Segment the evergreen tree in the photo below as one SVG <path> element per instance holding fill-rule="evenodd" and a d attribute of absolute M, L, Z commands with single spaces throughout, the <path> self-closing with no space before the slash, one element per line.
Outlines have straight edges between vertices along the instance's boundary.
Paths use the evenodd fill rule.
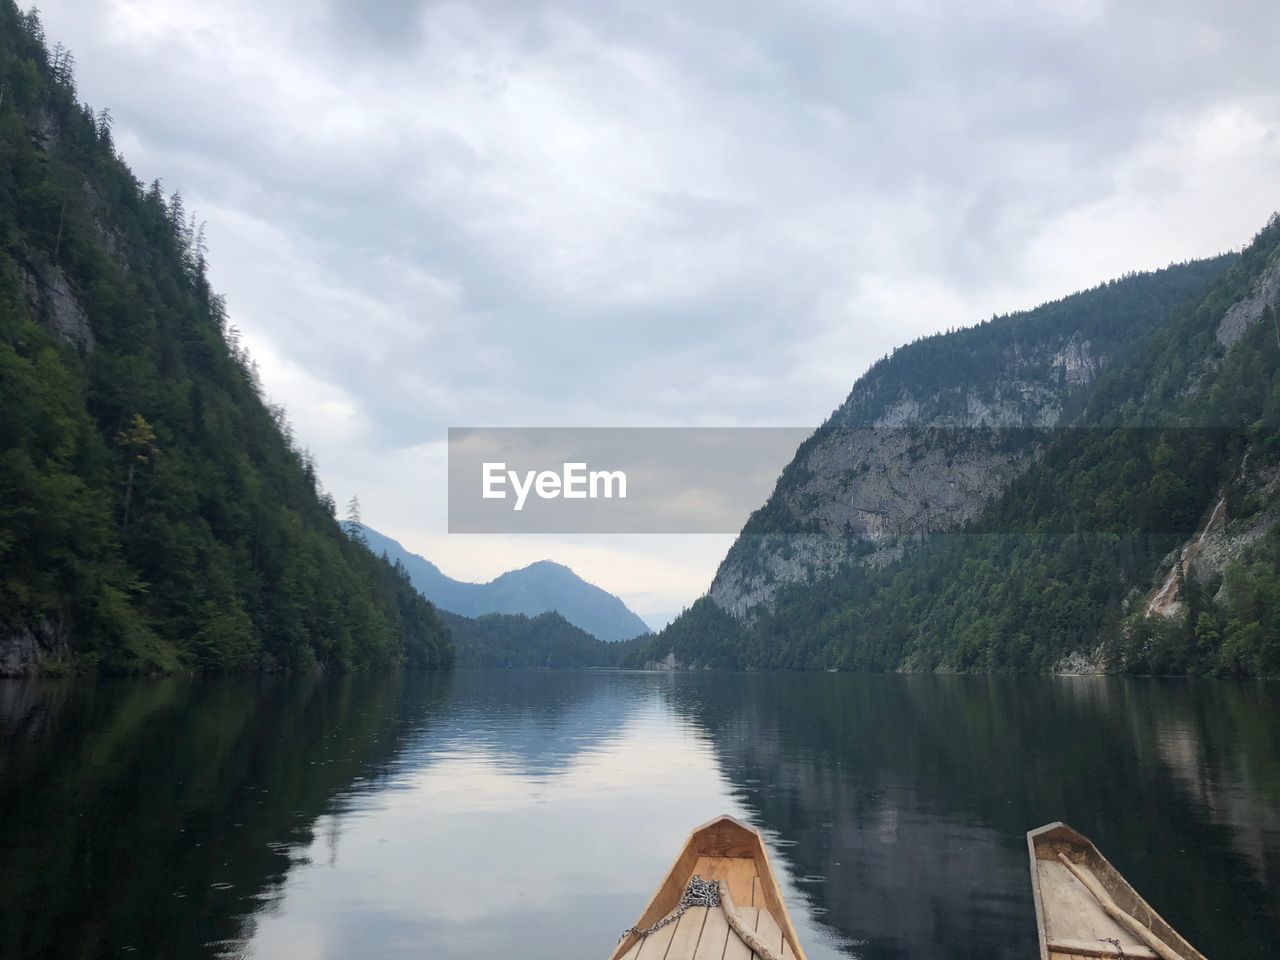
<path fill-rule="evenodd" d="M 349 538 L 367 548 L 368 542 L 362 525 L 359 498 L 354 493 L 348 502 L 345 524 L 345 530 Z"/>

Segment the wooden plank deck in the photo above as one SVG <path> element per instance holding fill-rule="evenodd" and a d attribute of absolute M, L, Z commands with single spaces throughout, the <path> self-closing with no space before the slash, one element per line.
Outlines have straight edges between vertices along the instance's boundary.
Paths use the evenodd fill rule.
<path fill-rule="evenodd" d="M 701 875 L 704 880 L 725 880 L 737 906 L 757 906 L 754 900 L 755 887 L 758 880 L 754 861 L 742 858 L 725 858 L 704 856 L 698 858 L 693 873 Z"/>
<path fill-rule="evenodd" d="M 674 923 L 641 940 L 629 949 L 621 960 L 761 960 L 731 930 L 722 910 L 718 908 L 691 907 Z M 699 857 L 693 872 L 708 880 L 725 880 L 743 921 L 761 936 L 767 945 L 785 959 L 795 957 L 777 921 L 768 910 L 762 908 L 763 898 L 754 861 L 741 858 L 704 857 Z"/>
<path fill-rule="evenodd" d="M 723 960 L 729 938 L 734 937 L 722 910 L 716 908 L 707 910 L 708 915 L 699 941 L 691 956 L 693 960 Z"/>
<path fill-rule="evenodd" d="M 1074 959 L 1078 956 L 1099 957 L 1126 957 L 1130 960 L 1156 960 L 1156 954 L 1133 933 L 1108 916 L 1092 894 L 1062 863 L 1048 860 L 1036 860 L 1042 898 L 1054 907 L 1045 920 L 1045 935 L 1052 956 Z M 1109 944 L 1107 940 L 1117 940 L 1120 945 L 1119 951 Z M 1087 866 L 1082 869 L 1091 872 Z"/>

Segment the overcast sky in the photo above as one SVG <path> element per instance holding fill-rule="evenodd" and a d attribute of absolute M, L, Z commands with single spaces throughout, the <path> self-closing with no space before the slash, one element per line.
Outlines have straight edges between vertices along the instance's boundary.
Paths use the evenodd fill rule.
<path fill-rule="evenodd" d="M 1280 204 L 1280 89 L 1275 68 L 1280 6 L 1272 0 L 1009 2 L 781 3 L 570 0 L 457 3 L 311 0 L 59 0 L 41 8 L 48 36 L 74 50 L 81 98 L 113 111 L 117 143 L 140 180 L 159 178 L 208 224 L 212 278 L 260 366 L 269 396 L 283 403 L 338 501 L 359 493 L 366 521 L 460 577 L 481 580 L 543 556 L 563 561 L 649 617 L 677 610 L 704 591 L 731 537 L 451 537 L 445 534 L 445 431 L 448 426 L 818 425 L 875 358 L 915 336 L 1019 309 L 1123 273 L 1240 247 Z"/>

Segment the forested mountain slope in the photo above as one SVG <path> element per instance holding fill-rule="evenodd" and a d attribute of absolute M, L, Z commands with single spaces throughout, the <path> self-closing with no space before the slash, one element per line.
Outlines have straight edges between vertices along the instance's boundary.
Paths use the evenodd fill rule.
<path fill-rule="evenodd" d="M 238 347 L 222 302 L 208 287 L 202 232 L 176 195 L 138 183 L 113 147 L 109 114 L 79 105 L 69 51 L 46 48 L 38 17 L 0 0 L 0 673 L 94 666 L 115 672 L 244 667 L 448 665 L 452 653 L 446 629 L 403 574 L 342 533 L 308 455 L 293 445 L 283 411 L 266 403 L 253 365 Z"/>
<path fill-rule="evenodd" d="M 897 555 L 901 537 L 955 528 L 974 518 L 1040 455 L 1056 429 L 1077 417 L 1102 371 L 1124 363 L 1173 309 L 1226 269 L 1230 256 L 1125 277 L 1025 312 L 996 318 L 974 327 L 923 338 L 881 360 L 856 382 L 848 398 L 797 452 L 764 507 L 753 515 L 717 572 L 710 593 L 715 602 L 741 619 L 752 620 L 756 606 L 769 604 L 781 586 L 821 578 L 852 558 L 877 564 Z"/>
<path fill-rule="evenodd" d="M 557 612 L 546 612 L 531 616 L 522 614 L 488 613 L 471 618 L 441 610 L 440 614 L 455 643 L 457 667 L 507 668 L 517 667 L 552 668 L 612 667 L 631 656 L 634 650 L 647 641 L 648 635 L 628 641 L 603 641 L 574 625 Z"/>
<path fill-rule="evenodd" d="M 772 586 L 772 604 L 744 623 L 704 599 L 654 640 L 635 660 L 739 666 L 988 671 L 1086 669 L 1262 675 L 1280 674 L 1280 403 L 1276 390 L 1280 359 L 1280 222 L 1274 218 L 1225 272 L 1215 263 L 1217 279 L 1149 328 L 1122 360 L 1107 364 L 1060 423 L 1072 426 L 1030 435 L 1041 445 L 998 497 L 978 508 L 951 532 L 920 533 L 927 525 L 876 543 L 843 536 L 848 553 L 824 574 Z M 807 483 L 805 459 L 827 432 L 826 426 L 801 451 L 778 487 Z M 999 451 L 1001 429 L 973 431 Z M 935 436 L 926 435 L 914 457 L 927 456 Z M 963 369 L 963 348 L 946 365 Z M 795 536 L 777 535 L 780 553 Z"/>

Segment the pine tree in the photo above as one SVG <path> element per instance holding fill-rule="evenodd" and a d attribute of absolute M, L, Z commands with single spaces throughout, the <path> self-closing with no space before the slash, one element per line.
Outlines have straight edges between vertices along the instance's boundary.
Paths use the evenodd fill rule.
<path fill-rule="evenodd" d="M 345 531 L 350 539 L 367 547 L 367 539 L 362 525 L 360 513 L 360 506 L 358 495 L 353 494 L 347 505 L 347 514 L 344 526 Z"/>
<path fill-rule="evenodd" d="M 115 440 L 116 444 L 125 454 L 128 464 L 123 509 L 122 529 L 127 529 L 134 486 L 136 467 L 151 463 L 156 451 L 154 443 L 156 435 L 150 423 L 139 414 L 135 413 L 128 427 L 117 434 Z"/>

